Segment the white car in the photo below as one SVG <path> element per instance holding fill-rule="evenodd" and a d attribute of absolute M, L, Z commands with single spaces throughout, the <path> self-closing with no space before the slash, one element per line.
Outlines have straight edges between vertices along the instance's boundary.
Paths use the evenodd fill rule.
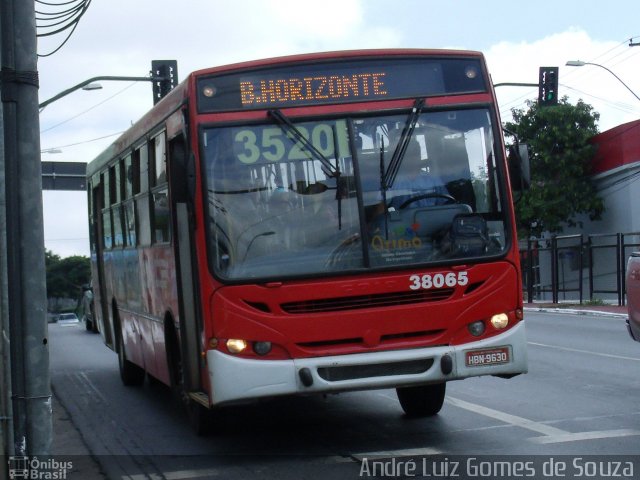
<path fill-rule="evenodd" d="M 69 324 L 75 324 L 79 323 L 79 319 L 75 313 L 63 313 L 58 315 L 58 318 L 57 323 L 62 325 Z"/>

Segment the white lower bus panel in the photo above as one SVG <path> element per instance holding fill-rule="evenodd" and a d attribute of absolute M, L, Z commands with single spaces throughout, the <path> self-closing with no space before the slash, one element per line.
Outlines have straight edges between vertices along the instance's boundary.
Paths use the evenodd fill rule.
<path fill-rule="evenodd" d="M 511 376 L 527 372 L 527 358 L 525 328 L 524 322 L 519 322 L 516 326 L 499 335 L 463 345 L 423 348 L 286 360 L 258 360 L 236 357 L 214 350 L 207 351 L 207 361 L 212 392 L 212 406 L 276 396 L 391 388 L 455 380 L 484 375 Z"/>

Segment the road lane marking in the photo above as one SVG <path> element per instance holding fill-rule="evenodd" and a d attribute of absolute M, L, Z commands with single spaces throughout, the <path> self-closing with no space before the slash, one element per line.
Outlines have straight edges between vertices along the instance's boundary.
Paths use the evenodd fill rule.
<path fill-rule="evenodd" d="M 447 397 L 446 402 L 460 408 L 504 422 L 509 424 L 515 426 L 534 431 L 548 436 L 555 435 L 566 435 L 570 433 L 566 431 L 541 423 L 493 409 L 452 397 Z"/>
<path fill-rule="evenodd" d="M 582 353 L 599 356 L 610 358 L 640 362 L 640 358 L 622 356 L 618 355 L 602 353 L 594 352 L 586 350 L 572 348 L 545 344 L 533 342 L 528 342 L 528 344 L 545 348 L 551 348 L 571 352 Z"/>
<path fill-rule="evenodd" d="M 90 392 L 92 392 L 105 404 L 109 404 L 107 399 L 100 391 L 95 385 L 89 377 L 86 372 L 82 371 L 83 372 L 76 373 L 76 379 L 79 380 L 80 386 L 84 386 L 88 388 Z"/>
<path fill-rule="evenodd" d="M 389 458 L 410 457 L 414 457 L 443 454 L 442 450 L 431 448 L 414 448 L 412 449 L 405 449 L 382 451 L 375 452 L 357 453 L 351 454 L 351 457 L 359 461 L 369 458 Z"/>
<path fill-rule="evenodd" d="M 565 443 L 578 441 L 635 436 L 640 436 L 640 430 L 627 429 L 595 431 L 572 433 L 543 423 L 532 421 L 528 419 L 492 409 L 476 404 L 452 397 L 447 397 L 446 401 L 451 404 L 460 408 L 504 422 L 511 425 L 538 432 L 544 435 L 540 437 L 534 437 L 527 439 L 533 442 L 539 444 Z"/>
<path fill-rule="evenodd" d="M 535 443 L 542 444 L 546 444 L 570 442 L 577 441 L 597 439 L 615 438 L 633 436 L 640 436 L 640 431 L 631 429 L 621 429 L 619 430 L 597 431 L 588 432 L 570 433 L 565 435 L 549 436 L 536 437 L 528 439 Z"/>
<path fill-rule="evenodd" d="M 195 470 L 187 470 L 168 472 L 145 474 L 124 475 L 120 478 L 128 480 L 150 480 L 148 479 L 157 480 L 179 480 L 197 478 L 217 476 L 221 475 L 222 471 L 219 469 L 215 469 L 205 468 L 207 469 Z"/>

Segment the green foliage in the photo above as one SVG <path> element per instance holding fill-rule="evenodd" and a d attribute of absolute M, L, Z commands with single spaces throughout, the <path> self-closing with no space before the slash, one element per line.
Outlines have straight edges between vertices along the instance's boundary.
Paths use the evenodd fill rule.
<path fill-rule="evenodd" d="M 544 231 L 558 233 L 563 230 L 563 225 L 576 226 L 582 224 L 575 218 L 581 214 L 587 214 L 591 220 L 599 220 L 604 210 L 604 205 L 590 179 L 590 168 L 595 149 L 589 142 L 590 138 L 598 133 L 596 123 L 600 115 L 589 105 L 580 100 L 576 105 L 570 105 L 564 96 L 556 106 L 540 108 L 537 102 L 528 102 L 528 110 L 516 109 L 512 110 L 514 122 L 507 122 L 506 128 L 516 133 L 520 142 L 529 144 L 531 172 L 531 187 L 516 204 L 516 214 L 519 231 L 529 236 L 534 235 L 538 236 Z"/>
<path fill-rule="evenodd" d="M 47 298 L 66 298 L 75 299 L 80 297 L 82 293 L 82 285 L 89 284 L 91 275 L 89 258 L 82 256 L 74 256 L 63 258 L 54 254 L 50 251 L 46 249 L 45 254 L 47 293 Z"/>

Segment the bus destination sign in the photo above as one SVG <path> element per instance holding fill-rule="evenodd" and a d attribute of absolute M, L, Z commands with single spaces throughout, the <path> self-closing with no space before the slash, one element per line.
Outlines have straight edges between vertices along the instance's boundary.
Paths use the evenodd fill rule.
<path fill-rule="evenodd" d="M 198 109 L 202 113 L 330 104 L 423 97 L 447 94 L 469 93 L 487 91 L 479 58 L 402 58 L 390 57 L 376 60 L 358 59 L 337 62 L 288 65 L 214 76 L 203 76 L 198 79 Z"/>
<path fill-rule="evenodd" d="M 360 99 L 385 98 L 388 94 L 385 85 L 386 72 L 373 72 L 349 75 L 323 75 L 272 79 L 248 80 L 240 82 L 240 90 L 242 107 L 277 105 L 294 102 L 321 102 L 336 99 L 348 100 L 353 98 Z"/>

